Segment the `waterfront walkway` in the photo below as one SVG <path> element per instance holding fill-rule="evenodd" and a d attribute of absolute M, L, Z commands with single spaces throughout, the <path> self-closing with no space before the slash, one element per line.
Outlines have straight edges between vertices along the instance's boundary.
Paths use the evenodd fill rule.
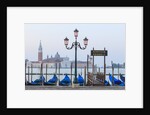
<path fill-rule="evenodd" d="M 125 86 L 80 86 L 76 87 L 70 86 L 25 86 L 25 90 L 125 90 Z"/>

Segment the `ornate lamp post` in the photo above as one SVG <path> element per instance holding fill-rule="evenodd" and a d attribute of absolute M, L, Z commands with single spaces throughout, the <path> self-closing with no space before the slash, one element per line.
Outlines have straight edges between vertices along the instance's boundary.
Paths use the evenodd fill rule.
<path fill-rule="evenodd" d="M 77 78 L 77 46 L 81 49 L 83 50 L 86 49 L 86 48 L 88 44 L 88 39 L 86 37 L 83 39 L 85 47 L 81 47 L 80 43 L 78 41 L 77 43 L 78 32 L 80 32 L 76 29 L 74 30 L 75 42 L 73 42 L 71 47 L 68 47 L 69 39 L 67 37 L 64 39 L 64 43 L 66 47 L 66 49 L 71 50 L 75 45 L 75 76 L 74 83 L 78 83 Z"/>

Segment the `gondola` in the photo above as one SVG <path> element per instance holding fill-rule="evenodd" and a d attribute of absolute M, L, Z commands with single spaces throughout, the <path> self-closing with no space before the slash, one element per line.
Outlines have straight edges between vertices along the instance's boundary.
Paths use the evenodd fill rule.
<path fill-rule="evenodd" d="M 69 86 L 71 83 L 71 81 L 69 77 L 67 76 L 69 75 L 65 75 L 64 79 L 59 82 L 59 85 L 65 86 Z"/>
<path fill-rule="evenodd" d="M 56 85 L 58 79 L 55 73 L 54 75 L 49 81 L 45 82 L 44 81 L 44 85 Z"/>
<path fill-rule="evenodd" d="M 84 81 L 83 77 L 79 74 L 78 78 L 77 79 L 80 86 L 83 86 L 84 82 Z"/>
<path fill-rule="evenodd" d="M 109 75 L 109 79 L 111 82 L 111 84 L 114 79 L 114 83 L 113 81 L 114 85 L 125 86 L 124 82 L 123 82 L 118 79 L 117 79 L 110 74 Z"/>
<path fill-rule="evenodd" d="M 42 85 L 40 84 L 44 83 L 45 79 L 43 75 L 41 76 L 39 77 L 41 78 L 34 80 L 36 81 L 30 81 L 32 82 L 27 84 L 31 85 Z"/>
<path fill-rule="evenodd" d="M 106 79 L 105 82 L 105 86 L 110 86 L 110 84 Z"/>
<path fill-rule="evenodd" d="M 125 78 L 121 73 L 120 75 L 120 79 L 124 82 L 125 82 Z"/>

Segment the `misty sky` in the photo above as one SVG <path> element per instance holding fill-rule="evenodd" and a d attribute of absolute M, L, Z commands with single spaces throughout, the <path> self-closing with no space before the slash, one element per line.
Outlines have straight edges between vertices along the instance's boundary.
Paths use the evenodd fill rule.
<path fill-rule="evenodd" d="M 78 42 L 80 42 L 81 46 L 84 46 L 83 41 L 83 40 L 86 36 L 89 40 L 87 48 L 84 50 L 82 50 L 78 48 L 78 60 L 86 61 L 87 54 L 91 55 L 90 54 L 90 53 L 94 46 L 95 51 L 96 50 L 103 50 L 105 46 L 108 51 L 108 55 L 106 58 L 106 65 L 110 65 L 112 60 L 115 63 L 121 63 L 125 62 L 125 42 L 126 38 L 125 37 L 126 33 L 125 32 L 125 27 L 126 25 L 122 23 L 123 24 L 103 24 L 88 24 L 90 23 L 84 24 L 55 24 L 46 23 L 40 24 L 26 23 L 25 25 L 24 23 L 25 49 L 25 58 L 31 61 L 37 61 L 38 59 L 38 49 L 40 40 L 41 40 L 43 49 L 43 59 L 47 58 L 47 55 L 52 56 L 50 55 L 55 56 L 56 52 L 58 52 L 62 58 L 63 57 L 67 56 L 71 59 L 69 60 L 74 60 L 75 49 L 73 48 L 72 50 L 68 50 L 65 48 L 64 41 L 65 37 L 68 37 L 69 41 L 69 45 L 67 46 L 71 46 L 72 42 L 74 42 L 75 38 L 74 35 L 74 31 L 77 27 L 78 31 L 79 29 Z M 95 63 L 99 66 L 103 66 L 103 60 L 104 60 L 103 56 L 95 56 Z"/>

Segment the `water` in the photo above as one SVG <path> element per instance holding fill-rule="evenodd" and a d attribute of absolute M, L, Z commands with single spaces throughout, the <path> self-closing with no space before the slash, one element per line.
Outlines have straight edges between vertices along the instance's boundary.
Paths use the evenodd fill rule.
<path fill-rule="evenodd" d="M 71 69 L 69 68 L 60 68 L 60 73 L 62 74 L 66 74 L 66 73 L 70 74 L 71 73 Z M 77 71 L 77 73 L 82 75 L 83 79 L 84 77 L 84 68 L 78 68 Z M 56 72 L 55 68 L 48 68 L 47 71 L 47 73 L 51 73 L 54 74 Z M 33 81 L 40 78 L 40 75 L 32 75 L 32 81 Z M 33 68 L 33 73 L 40 73 L 40 68 Z M 112 68 L 106 68 L 106 74 L 109 74 L 109 73 L 112 74 Z M 125 69 L 123 68 L 119 68 L 119 73 L 124 74 L 125 74 Z M 64 75 L 58 75 L 56 76 L 61 80 L 66 76 Z M 114 74 L 118 74 L 118 68 L 114 68 Z M 48 75 L 47 76 L 47 81 L 53 77 L 53 75 Z M 43 68 L 43 73 L 46 73 L 46 68 Z M 76 73 L 75 72 L 75 70 L 73 67 L 72 72 L 72 74 Z M 104 72 L 104 69 L 102 68 L 100 68 L 100 72 Z M 29 75 L 29 82 L 31 82 L 31 75 Z M 109 77 L 110 76 L 106 75 L 106 80 L 110 79 L 109 78 Z M 28 74 L 28 68 L 26 68 L 26 74 Z M 92 72 L 92 68 L 89 68 L 89 72 Z M 28 82 L 28 75 L 26 75 L 26 78 Z M 29 73 L 31 73 L 31 69 L 29 69 Z M 72 75 L 72 79 L 74 79 L 74 75 L 73 75 Z M 118 79 L 118 77 L 117 75 L 114 77 Z M 59 73 L 58 68 L 57 70 L 57 74 Z M 71 79 L 71 75 L 67 75 L 70 77 Z M 97 72 L 99 71 L 97 67 Z M 46 78 L 46 75 L 43 76 Z"/>

